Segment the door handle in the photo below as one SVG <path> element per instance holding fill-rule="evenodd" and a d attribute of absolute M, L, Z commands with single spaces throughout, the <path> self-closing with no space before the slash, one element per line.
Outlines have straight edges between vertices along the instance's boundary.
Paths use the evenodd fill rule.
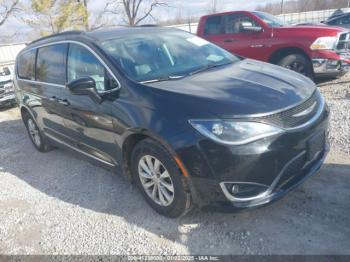
<path fill-rule="evenodd" d="M 70 104 L 68 100 L 66 99 L 57 99 L 57 102 L 62 105 L 67 106 L 71 105 Z"/>
<path fill-rule="evenodd" d="M 224 42 L 226 43 L 230 43 L 234 42 L 234 39 L 225 39 Z"/>
<path fill-rule="evenodd" d="M 48 99 L 50 100 L 48 101 L 55 102 L 57 101 L 57 98 L 58 97 L 54 96 Z"/>

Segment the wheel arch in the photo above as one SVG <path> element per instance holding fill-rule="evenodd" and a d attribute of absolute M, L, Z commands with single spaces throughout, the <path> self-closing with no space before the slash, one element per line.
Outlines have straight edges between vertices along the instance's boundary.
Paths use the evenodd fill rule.
<path fill-rule="evenodd" d="M 304 55 L 311 63 L 311 60 L 309 56 L 302 48 L 294 47 L 284 47 L 275 51 L 270 57 L 268 62 L 273 64 L 277 64 L 282 58 L 292 54 L 300 54 Z"/>
<path fill-rule="evenodd" d="M 131 165 L 131 158 L 132 152 L 136 145 L 143 140 L 148 139 L 152 139 L 159 143 L 167 149 L 170 153 L 176 162 L 181 173 L 184 177 L 188 177 L 188 173 L 182 162 L 177 155 L 174 149 L 163 139 L 157 135 L 152 132 L 146 131 L 141 132 L 134 132 L 128 135 L 125 139 L 122 146 L 122 166 L 123 172 L 130 181 L 132 181 L 132 176 L 130 167 Z"/>
<path fill-rule="evenodd" d="M 20 107 L 21 117 L 24 122 L 25 118 L 25 115 L 29 115 L 34 119 L 36 119 L 31 110 L 27 107 L 23 105 Z"/>

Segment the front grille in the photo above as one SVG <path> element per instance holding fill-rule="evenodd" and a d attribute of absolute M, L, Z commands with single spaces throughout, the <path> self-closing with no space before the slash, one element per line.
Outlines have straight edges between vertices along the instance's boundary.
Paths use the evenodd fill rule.
<path fill-rule="evenodd" d="M 275 125 L 284 128 L 290 128 L 297 127 L 305 123 L 311 119 L 316 114 L 318 110 L 321 105 L 321 99 L 320 94 L 316 91 L 311 97 L 301 104 L 288 110 L 278 113 L 266 116 L 254 118 L 253 120 L 259 122 L 263 122 L 263 123 Z M 301 114 L 311 108 L 313 109 L 306 114 Z"/>
<path fill-rule="evenodd" d="M 341 35 L 340 33 L 339 39 L 337 44 L 336 49 L 338 52 L 348 52 L 350 47 L 349 41 L 350 33 L 342 33 Z"/>

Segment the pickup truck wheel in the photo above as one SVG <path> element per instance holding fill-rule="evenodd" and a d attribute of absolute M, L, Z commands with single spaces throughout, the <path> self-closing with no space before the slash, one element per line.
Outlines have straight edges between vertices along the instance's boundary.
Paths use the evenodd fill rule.
<path fill-rule="evenodd" d="M 133 177 L 147 202 L 157 212 L 168 217 L 175 218 L 185 214 L 191 209 L 191 199 L 190 194 L 187 188 L 186 182 L 178 167 L 176 162 L 171 154 L 162 145 L 151 139 L 145 139 L 138 143 L 134 149 L 131 158 L 131 168 Z"/>
<path fill-rule="evenodd" d="M 312 79 L 313 79 L 313 72 L 312 65 L 308 58 L 301 54 L 293 54 L 286 56 L 280 60 L 277 64 L 284 67 L 299 73 Z"/>

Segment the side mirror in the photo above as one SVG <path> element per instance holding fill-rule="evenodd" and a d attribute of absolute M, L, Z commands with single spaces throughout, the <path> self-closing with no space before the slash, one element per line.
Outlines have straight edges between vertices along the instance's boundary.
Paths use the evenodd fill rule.
<path fill-rule="evenodd" d="M 83 77 L 72 81 L 67 84 L 67 86 L 71 93 L 75 95 L 86 95 L 90 96 L 93 100 L 99 103 L 102 101 L 102 100 L 96 89 L 96 83 L 94 79 L 90 77 Z"/>
<path fill-rule="evenodd" d="M 262 32 L 263 30 L 263 28 L 259 26 L 255 26 L 251 23 L 242 23 L 242 27 L 244 31 L 249 32 Z"/>

